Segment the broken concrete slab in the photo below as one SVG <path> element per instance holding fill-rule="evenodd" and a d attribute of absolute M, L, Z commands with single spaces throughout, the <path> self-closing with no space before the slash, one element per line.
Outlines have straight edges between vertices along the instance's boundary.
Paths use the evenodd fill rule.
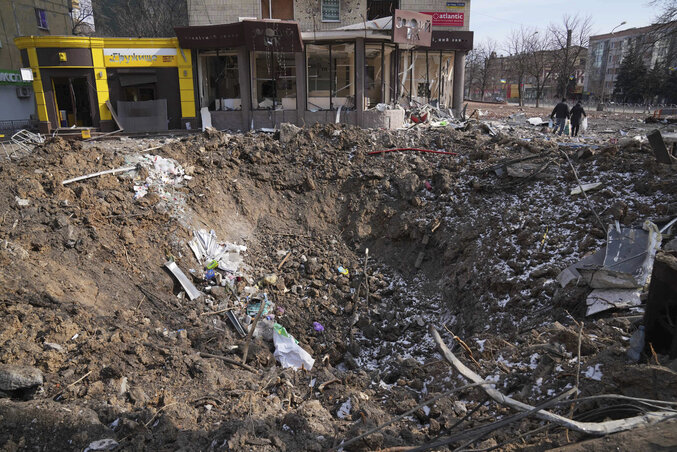
<path fill-rule="evenodd" d="M 660 130 L 656 129 L 647 134 L 647 137 L 656 157 L 657 161 L 664 164 L 671 164 L 675 162 L 675 159 L 671 155 L 669 151 L 666 146 L 662 136 Z"/>
<path fill-rule="evenodd" d="M 586 316 L 588 316 L 611 309 L 621 309 L 641 305 L 640 294 L 642 290 L 636 289 L 594 289 L 589 295 L 586 300 L 587 309 Z"/>
<path fill-rule="evenodd" d="M 2 364 L 0 367 L 0 393 L 5 392 L 11 393 L 15 391 L 20 391 L 36 387 L 42 385 L 44 380 L 42 372 L 37 368 L 29 366 L 8 365 Z"/>
<path fill-rule="evenodd" d="M 590 259 L 575 264 L 575 268 L 590 287 L 597 289 L 627 289 L 640 288 L 646 285 L 651 272 L 655 255 L 660 246 L 661 236 L 656 226 L 650 222 L 645 222 L 645 229 L 628 228 L 610 225 L 607 238 L 607 246 L 593 255 L 595 259 Z M 563 275 L 561 282 L 571 278 Z M 599 260 L 604 249 L 603 260 Z"/>
<path fill-rule="evenodd" d="M 575 264 L 572 265 L 564 270 L 557 276 L 557 280 L 563 288 L 570 284 L 573 281 L 582 281 L 589 284 L 593 272 L 602 266 L 606 252 L 606 247 L 602 247 L 600 250 L 585 257 Z"/>
<path fill-rule="evenodd" d="M 629 228 L 610 226 L 608 230 L 606 253 L 602 269 L 595 273 L 590 284 L 592 288 L 636 288 L 645 286 L 651 273 L 656 252 L 660 248 L 661 236 L 655 224 L 646 221 L 643 229 Z"/>

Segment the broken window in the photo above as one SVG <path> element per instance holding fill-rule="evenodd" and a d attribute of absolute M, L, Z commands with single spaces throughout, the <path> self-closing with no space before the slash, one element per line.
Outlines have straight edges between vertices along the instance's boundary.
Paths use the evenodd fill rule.
<path fill-rule="evenodd" d="M 321 16 L 323 22 L 340 22 L 340 0 L 321 0 Z"/>
<path fill-rule="evenodd" d="M 203 74 L 202 80 L 201 93 L 202 98 L 201 105 L 207 107 L 211 110 L 237 110 L 241 109 L 241 97 L 239 75 L 238 57 L 235 51 L 228 52 L 215 52 L 204 55 L 201 62 Z"/>
<path fill-rule="evenodd" d="M 252 63 L 252 77 L 253 81 L 252 92 L 253 108 L 258 109 L 296 110 L 296 77 L 295 54 L 291 52 L 254 52 L 254 57 Z"/>
<path fill-rule="evenodd" d="M 365 44 L 365 87 L 367 100 L 366 105 L 367 109 L 381 103 L 388 103 L 390 100 L 391 72 L 392 58 L 394 46 L 383 43 Z"/>
<path fill-rule="evenodd" d="M 48 30 L 48 26 L 45 9 L 35 8 L 35 12 L 37 24 L 38 28 Z"/>
<path fill-rule="evenodd" d="M 334 110 L 340 106 L 349 107 L 354 106 L 354 44 L 342 44 L 310 45 L 306 46 L 307 70 L 307 109 L 311 111 L 320 110 Z"/>
<path fill-rule="evenodd" d="M 398 91 L 400 99 L 422 103 L 435 103 L 441 106 L 449 106 L 451 102 L 453 77 L 453 66 L 454 56 L 452 52 L 430 51 L 405 51 L 400 52 L 399 81 Z"/>
<path fill-rule="evenodd" d="M 399 8 L 399 0 L 367 0 L 367 20 L 374 20 L 380 18 L 393 16 L 394 10 Z"/>
<path fill-rule="evenodd" d="M 293 0 L 261 0 L 262 19 L 294 20 L 294 11 Z"/>

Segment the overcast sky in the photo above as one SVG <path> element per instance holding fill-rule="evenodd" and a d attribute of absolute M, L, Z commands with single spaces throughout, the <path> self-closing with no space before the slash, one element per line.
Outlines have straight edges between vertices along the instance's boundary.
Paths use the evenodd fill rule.
<path fill-rule="evenodd" d="M 617 25 L 624 21 L 628 23 L 620 27 L 616 31 L 624 29 L 649 25 L 658 14 L 658 9 L 650 7 L 647 0 L 509 0 L 473 0 L 471 4 L 470 19 L 470 30 L 475 32 L 475 42 L 479 44 L 488 38 L 492 38 L 499 42 L 500 48 L 512 29 L 518 29 L 522 25 L 529 27 L 536 27 L 544 32 L 549 22 L 557 22 L 561 23 L 563 14 L 587 16 L 592 16 L 592 35 L 608 33 Z"/>

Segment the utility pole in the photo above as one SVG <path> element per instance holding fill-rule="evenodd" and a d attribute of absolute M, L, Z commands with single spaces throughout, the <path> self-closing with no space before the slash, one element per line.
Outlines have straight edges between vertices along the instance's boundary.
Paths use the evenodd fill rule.
<path fill-rule="evenodd" d="M 566 99 L 568 93 L 569 77 L 569 52 L 571 44 L 572 34 L 572 30 L 567 28 L 567 36 L 565 52 L 565 59 L 564 74 L 563 95 Z"/>

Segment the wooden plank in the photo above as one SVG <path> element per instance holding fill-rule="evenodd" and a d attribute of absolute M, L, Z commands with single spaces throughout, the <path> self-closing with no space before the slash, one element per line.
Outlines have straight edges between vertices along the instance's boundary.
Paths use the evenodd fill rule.
<path fill-rule="evenodd" d="M 111 100 L 106 100 L 106 105 L 109 110 L 110 111 L 113 118 L 118 127 L 119 131 L 123 131 L 124 129 L 120 123 L 110 101 Z"/>

